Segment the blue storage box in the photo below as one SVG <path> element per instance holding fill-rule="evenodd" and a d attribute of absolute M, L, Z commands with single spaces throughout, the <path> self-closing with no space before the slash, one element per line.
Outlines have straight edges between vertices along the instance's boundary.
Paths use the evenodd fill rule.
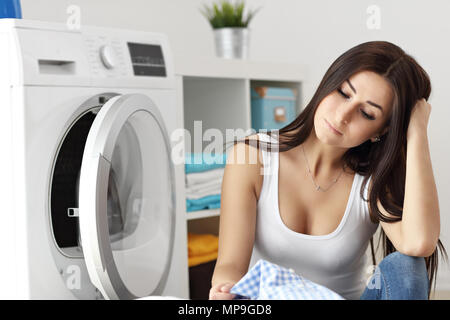
<path fill-rule="evenodd" d="M 273 129 L 279 129 L 287 125 L 295 119 L 296 115 L 296 90 L 288 88 L 268 87 L 255 87 L 251 89 L 251 108 L 252 128 L 256 130 L 257 132 L 262 129 L 272 130 Z"/>

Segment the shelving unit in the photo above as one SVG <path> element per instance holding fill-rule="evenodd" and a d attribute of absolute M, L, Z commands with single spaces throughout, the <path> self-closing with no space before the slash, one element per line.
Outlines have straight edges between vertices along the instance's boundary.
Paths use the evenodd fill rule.
<path fill-rule="evenodd" d="M 295 64 L 242 60 L 231 60 L 215 58 L 203 59 L 193 59 L 185 57 L 178 57 L 175 64 L 178 86 L 177 91 L 181 93 L 178 100 L 181 119 L 185 129 L 191 134 L 185 137 L 185 152 L 202 152 L 211 141 L 204 141 L 198 137 L 199 132 L 204 134 L 207 129 L 219 130 L 226 140 L 226 129 L 232 129 L 243 136 L 251 133 L 251 95 L 250 88 L 257 86 L 288 87 L 297 90 L 297 99 L 296 114 L 299 114 L 303 106 L 302 93 L 302 83 L 306 76 L 306 70 L 304 66 Z M 199 219 L 203 220 L 210 217 L 217 217 L 220 213 L 220 209 L 191 212 L 187 212 L 188 230 L 193 220 Z M 213 234 L 219 234 L 217 229 Z M 181 195 L 184 199 L 184 191 Z"/>
<path fill-rule="evenodd" d="M 216 58 L 198 60 L 179 56 L 175 64 L 175 70 L 177 79 L 179 123 L 190 133 L 190 137 L 185 135 L 185 151 L 201 153 L 211 141 L 205 141 L 197 135 L 204 134 L 206 130 L 211 129 L 222 133 L 222 137 L 226 139 L 226 129 L 238 130 L 238 137 L 244 136 L 251 133 L 251 88 L 256 86 L 288 87 L 297 90 L 297 99 L 296 114 L 298 115 L 303 107 L 302 84 L 306 76 L 306 71 L 304 66 L 292 64 L 242 60 L 227 60 Z M 186 224 L 188 232 L 197 233 L 208 233 L 218 235 L 219 229 L 220 209 L 186 212 Z M 184 186 L 177 188 L 177 198 L 181 197 L 184 207 L 186 202 Z M 195 132 L 195 121 L 201 121 L 201 126 L 197 123 L 197 132 Z"/>

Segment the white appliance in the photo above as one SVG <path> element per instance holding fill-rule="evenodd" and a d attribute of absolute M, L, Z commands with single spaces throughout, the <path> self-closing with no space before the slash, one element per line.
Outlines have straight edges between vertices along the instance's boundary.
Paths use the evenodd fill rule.
<path fill-rule="evenodd" d="M 183 182 L 183 166 L 172 163 L 170 133 L 183 125 L 177 114 L 174 68 L 167 37 L 160 34 L 145 32 L 82 26 L 80 30 L 70 30 L 67 25 L 25 20 L 3 19 L 0 23 L 0 134 L 2 153 L 0 158 L 1 182 L 0 194 L 2 230 L 0 234 L 0 298 L 39 299 L 129 299 L 155 295 L 188 298 L 187 236 L 183 200 L 175 197 L 176 191 Z"/>

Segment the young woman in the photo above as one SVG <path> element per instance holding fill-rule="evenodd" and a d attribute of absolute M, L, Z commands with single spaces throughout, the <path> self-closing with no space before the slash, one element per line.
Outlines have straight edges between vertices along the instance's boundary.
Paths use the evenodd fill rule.
<path fill-rule="evenodd" d="M 390 42 L 374 41 L 357 45 L 340 56 L 328 69 L 312 99 L 296 120 L 280 130 L 248 136 L 242 143 L 235 143 L 228 155 L 222 186 L 218 257 L 212 280 L 210 299 L 233 299 L 230 289 L 258 259 L 262 258 L 285 267 L 294 269 L 296 273 L 331 289 L 348 299 L 429 299 L 431 285 L 437 269 L 437 246 L 446 255 L 445 249 L 439 239 L 440 223 L 438 199 L 431 163 L 427 135 L 427 128 L 431 107 L 427 102 L 431 89 L 429 77 L 420 65 L 400 48 Z M 373 235 L 380 224 L 384 248 L 384 258 L 378 266 L 370 284 L 366 286 L 367 267 L 365 253 Z"/>

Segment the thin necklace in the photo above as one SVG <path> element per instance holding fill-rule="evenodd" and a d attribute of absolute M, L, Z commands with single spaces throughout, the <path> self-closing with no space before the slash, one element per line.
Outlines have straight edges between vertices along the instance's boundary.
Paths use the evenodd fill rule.
<path fill-rule="evenodd" d="M 346 166 L 346 164 L 344 164 L 342 172 L 340 173 L 338 177 L 333 180 L 333 182 L 328 188 L 324 189 L 319 185 L 317 185 L 312 175 L 309 165 L 304 149 L 303 145 L 302 143 L 302 148 L 305 159 L 308 167 L 308 171 L 313 183 L 314 183 L 316 191 L 320 191 L 318 190 L 325 192 L 329 189 L 337 182 L 340 177 Z"/>

